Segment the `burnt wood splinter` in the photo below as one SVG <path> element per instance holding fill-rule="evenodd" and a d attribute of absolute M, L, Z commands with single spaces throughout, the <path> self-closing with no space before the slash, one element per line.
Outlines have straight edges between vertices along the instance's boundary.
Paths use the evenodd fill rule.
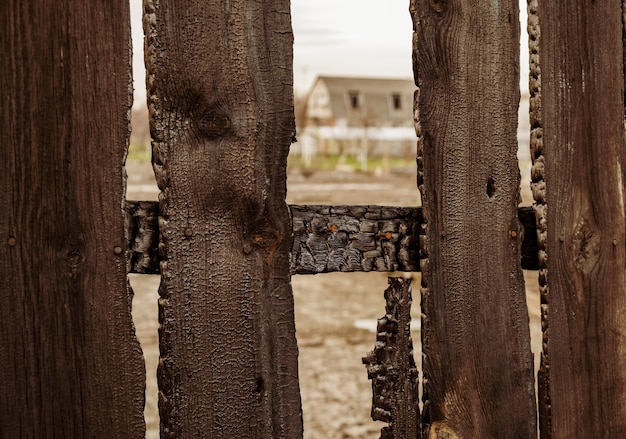
<path fill-rule="evenodd" d="M 371 416 L 373 420 L 387 422 L 388 426 L 382 428 L 380 439 L 418 438 L 419 420 L 419 394 L 418 371 L 414 359 L 413 344 L 410 332 L 412 295 L 411 294 L 411 279 L 389 277 L 389 285 L 384 294 L 386 301 L 386 314 L 378 320 L 375 349 L 361 360 L 366 366 L 369 378 L 372 382 L 372 405 Z"/>

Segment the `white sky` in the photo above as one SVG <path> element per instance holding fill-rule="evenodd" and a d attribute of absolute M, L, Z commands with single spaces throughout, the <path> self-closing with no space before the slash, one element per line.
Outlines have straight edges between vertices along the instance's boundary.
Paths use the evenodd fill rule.
<path fill-rule="evenodd" d="M 292 0 L 291 4 L 294 35 L 294 85 L 297 93 L 306 93 L 315 77 L 320 74 L 412 78 L 412 25 L 409 10 L 409 0 Z M 135 90 L 136 105 L 145 102 L 145 74 L 143 62 L 143 36 L 141 25 L 142 0 L 130 0 L 133 38 Z M 522 32 L 526 27 L 526 0 L 520 0 L 520 16 Z M 524 65 L 528 53 L 526 41 L 522 35 L 522 75 L 528 70 Z M 526 76 L 521 79 L 522 88 L 526 90 L 528 81 Z"/>

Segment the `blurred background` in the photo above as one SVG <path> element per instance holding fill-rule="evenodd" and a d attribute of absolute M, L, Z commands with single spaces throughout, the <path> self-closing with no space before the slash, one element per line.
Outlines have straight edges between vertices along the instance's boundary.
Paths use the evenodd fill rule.
<path fill-rule="evenodd" d="M 294 97 L 298 142 L 292 145 L 288 165 L 288 204 L 358 204 L 420 206 L 420 199 L 416 184 L 416 139 L 413 123 L 412 25 L 408 0 L 293 0 L 291 5 L 294 36 Z M 371 386 L 361 359 L 374 348 L 376 322 L 385 312 L 384 292 L 389 273 L 331 273 L 312 276 L 294 276 L 292 280 L 298 341 L 305 438 L 378 438 L 383 424 L 371 420 Z M 132 111 L 132 136 L 127 166 L 128 180 L 127 199 L 156 201 L 158 193 L 150 162 L 150 144 L 143 58 L 142 0 L 130 0 L 133 38 L 135 100 Z M 146 406 L 147 438 L 158 438 L 156 367 L 158 360 L 157 305 L 159 276 L 131 274 L 130 279 L 135 292 L 133 315 L 146 360 L 147 376 Z M 519 128 L 518 136 L 522 202 L 528 206 L 532 201 L 529 186 L 530 173 L 526 20 L 526 4 L 521 0 L 520 6 L 522 29 Z M 538 292 L 536 272 L 525 272 L 534 354 L 541 349 Z M 399 274 L 413 278 L 413 335 L 417 364 L 421 364 L 419 321 L 419 273 Z"/>

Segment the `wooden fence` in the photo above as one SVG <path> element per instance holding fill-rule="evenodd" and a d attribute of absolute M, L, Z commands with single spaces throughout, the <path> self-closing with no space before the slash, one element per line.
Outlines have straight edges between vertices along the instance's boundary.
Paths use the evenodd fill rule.
<path fill-rule="evenodd" d="M 533 211 L 518 209 L 520 179 L 516 156 L 520 29 L 517 0 L 413 0 L 416 129 L 418 133 L 418 180 L 423 209 L 364 206 L 286 206 L 286 158 L 295 134 L 292 93 L 292 35 L 288 0 L 145 1 L 146 62 L 154 168 L 161 192 L 159 204 L 125 201 L 124 161 L 127 152 L 131 95 L 129 11 L 126 1 L 8 1 L 0 10 L 0 97 L 0 141 L 4 160 L 0 180 L 0 438 L 144 437 L 144 364 L 131 319 L 128 271 L 160 273 L 160 359 L 158 372 L 162 438 L 298 438 L 303 435 L 290 275 L 334 271 L 421 271 L 423 371 L 416 371 L 408 330 L 409 285 L 391 280 L 375 350 L 363 360 L 373 381 L 373 417 L 389 423 L 381 435 L 386 438 L 533 438 L 609 438 L 626 437 L 626 315 L 624 193 L 624 4 L 617 0 L 529 0 L 531 125 Z M 536 398 L 522 267 L 538 269 L 542 298 L 543 351 Z M 422 406 L 416 395 L 423 388 Z"/>

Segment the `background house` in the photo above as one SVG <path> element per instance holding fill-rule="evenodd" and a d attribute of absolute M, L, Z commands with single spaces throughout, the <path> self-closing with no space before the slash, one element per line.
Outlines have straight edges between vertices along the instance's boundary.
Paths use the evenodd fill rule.
<path fill-rule="evenodd" d="M 365 78 L 319 76 L 315 81 L 306 99 L 304 113 L 298 128 L 298 143 L 294 145 L 293 151 L 304 156 L 319 154 L 344 156 L 355 155 L 366 161 L 368 156 L 380 156 L 415 157 L 416 138 L 413 117 L 413 100 L 416 87 L 412 79 Z"/>

